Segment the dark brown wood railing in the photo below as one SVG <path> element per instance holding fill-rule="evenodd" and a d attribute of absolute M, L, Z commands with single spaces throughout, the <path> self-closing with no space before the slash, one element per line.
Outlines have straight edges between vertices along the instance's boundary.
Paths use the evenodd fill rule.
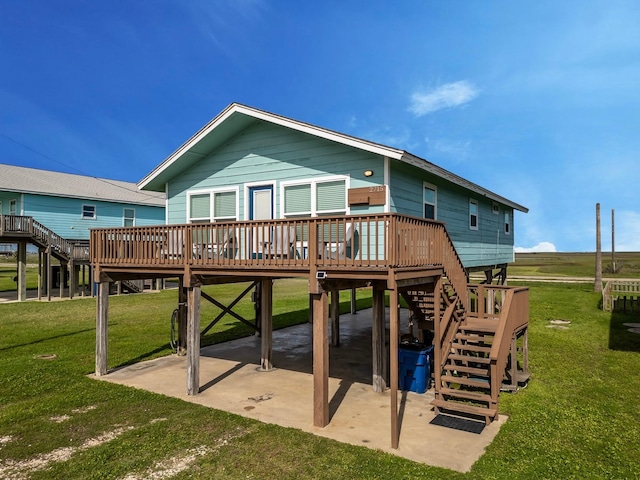
<path fill-rule="evenodd" d="M 228 267 L 279 267 L 307 269 L 314 265 L 335 269 L 417 267 L 431 265 L 442 266 L 459 293 L 466 296 L 466 276 L 443 223 L 397 214 L 375 214 L 371 215 L 206 223 L 154 226 L 93 229 L 91 233 L 91 262 L 102 265 Z"/>
<path fill-rule="evenodd" d="M 89 249 L 87 244 L 75 244 L 65 239 L 29 216 L 5 215 L 0 215 L 0 236 L 9 236 L 13 235 L 28 236 L 35 240 L 41 245 L 51 248 L 53 253 L 67 260 L 81 260 L 85 261 L 89 260 Z"/>

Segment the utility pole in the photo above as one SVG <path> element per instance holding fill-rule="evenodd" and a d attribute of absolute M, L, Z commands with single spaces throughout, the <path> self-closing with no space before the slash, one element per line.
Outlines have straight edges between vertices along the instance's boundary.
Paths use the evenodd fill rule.
<path fill-rule="evenodd" d="M 611 248 L 612 262 L 612 273 L 615 274 L 617 270 L 616 268 L 615 253 L 615 235 L 614 214 L 614 209 L 612 209 L 611 214 L 611 224 L 612 240 L 611 244 L 612 244 Z"/>
<path fill-rule="evenodd" d="M 601 253 L 601 240 L 600 217 L 600 203 L 596 203 L 596 250 L 595 271 L 595 275 L 594 292 L 599 292 L 601 293 L 603 289 L 602 284 L 602 276 Z"/>

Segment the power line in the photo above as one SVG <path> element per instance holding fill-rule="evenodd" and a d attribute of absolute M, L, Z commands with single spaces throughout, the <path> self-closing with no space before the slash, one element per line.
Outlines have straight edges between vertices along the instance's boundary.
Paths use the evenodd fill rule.
<path fill-rule="evenodd" d="M 128 192 L 131 192 L 131 190 L 110 181 L 106 179 L 90 175 L 76 168 L 59 161 L 27 145 L 1 132 L 0 131 L 0 136 L 44 158 L 62 166 L 68 169 L 73 170 L 79 174 L 86 177 L 92 178 L 96 180 L 115 187 L 120 188 Z M 141 191 L 137 188 L 136 192 L 147 198 L 157 200 L 157 197 Z"/>

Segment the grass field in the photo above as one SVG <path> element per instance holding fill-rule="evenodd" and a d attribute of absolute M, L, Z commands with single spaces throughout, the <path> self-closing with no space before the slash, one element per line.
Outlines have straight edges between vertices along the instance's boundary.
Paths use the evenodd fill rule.
<path fill-rule="evenodd" d="M 94 367 L 95 329 L 95 299 L 42 303 L 0 304 L 0 479 L 59 479 L 226 478 L 230 479 L 405 478 L 637 478 L 640 467 L 640 376 L 640 335 L 629 334 L 621 323 L 640 320 L 637 315 L 608 314 L 598 309 L 600 296 L 592 292 L 592 285 L 535 284 L 531 286 L 530 353 L 531 383 L 517 394 L 501 393 L 500 411 L 510 419 L 468 475 L 419 464 L 367 448 L 347 445 L 294 430 L 262 423 L 155 394 L 88 378 Z M 169 354 L 169 318 L 176 302 L 176 290 L 150 294 L 111 297 L 109 368 Z M 275 285 L 275 325 L 281 327 L 307 318 L 306 282 L 278 281 Z M 249 333 L 237 321 L 224 319 L 203 341 L 212 344 Z M 209 287 L 218 298 L 231 299 L 242 286 Z M 552 319 L 571 320 L 568 330 L 548 329 Z M 237 310 L 250 317 L 253 304 L 243 301 Z M 203 303 L 203 318 L 211 318 L 218 310 Z M 359 306 L 367 306 L 369 291 L 360 291 Z"/>
<path fill-rule="evenodd" d="M 508 275 L 545 276 L 595 277 L 595 253 L 558 253 L 536 253 L 516 254 L 516 262 L 508 267 Z M 602 257 L 602 269 L 603 277 L 622 278 L 640 278 L 640 252 L 620 252 L 615 254 L 616 272 L 613 272 L 611 252 L 603 252 Z"/>

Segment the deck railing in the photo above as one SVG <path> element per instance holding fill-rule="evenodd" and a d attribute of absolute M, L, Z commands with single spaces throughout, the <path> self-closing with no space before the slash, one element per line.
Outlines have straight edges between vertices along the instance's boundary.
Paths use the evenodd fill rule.
<path fill-rule="evenodd" d="M 457 284 L 467 285 L 464 271 L 443 223 L 397 214 L 375 214 L 371 215 L 206 223 L 199 223 L 145 227 L 104 228 L 91 230 L 91 261 L 96 264 L 122 266 L 181 266 L 190 265 L 198 267 L 280 267 L 308 269 L 312 264 L 334 269 L 419 267 L 429 265 L 441 265 Z"/>
<path fill-rule="evenodd" d="M 29 216 L 5 215 L 0 215 L 0 236 L 10 236 L 14 235 L 23 236 L 29 236 L 41 245 L 51 248 L 54 253 L 68 260 L 83 260 L 85 261 L 89 259 L 89 250 L 86 244 L 82 245 L 77 245 L 63 238 L 45 226 L 35 220 Z"/>

